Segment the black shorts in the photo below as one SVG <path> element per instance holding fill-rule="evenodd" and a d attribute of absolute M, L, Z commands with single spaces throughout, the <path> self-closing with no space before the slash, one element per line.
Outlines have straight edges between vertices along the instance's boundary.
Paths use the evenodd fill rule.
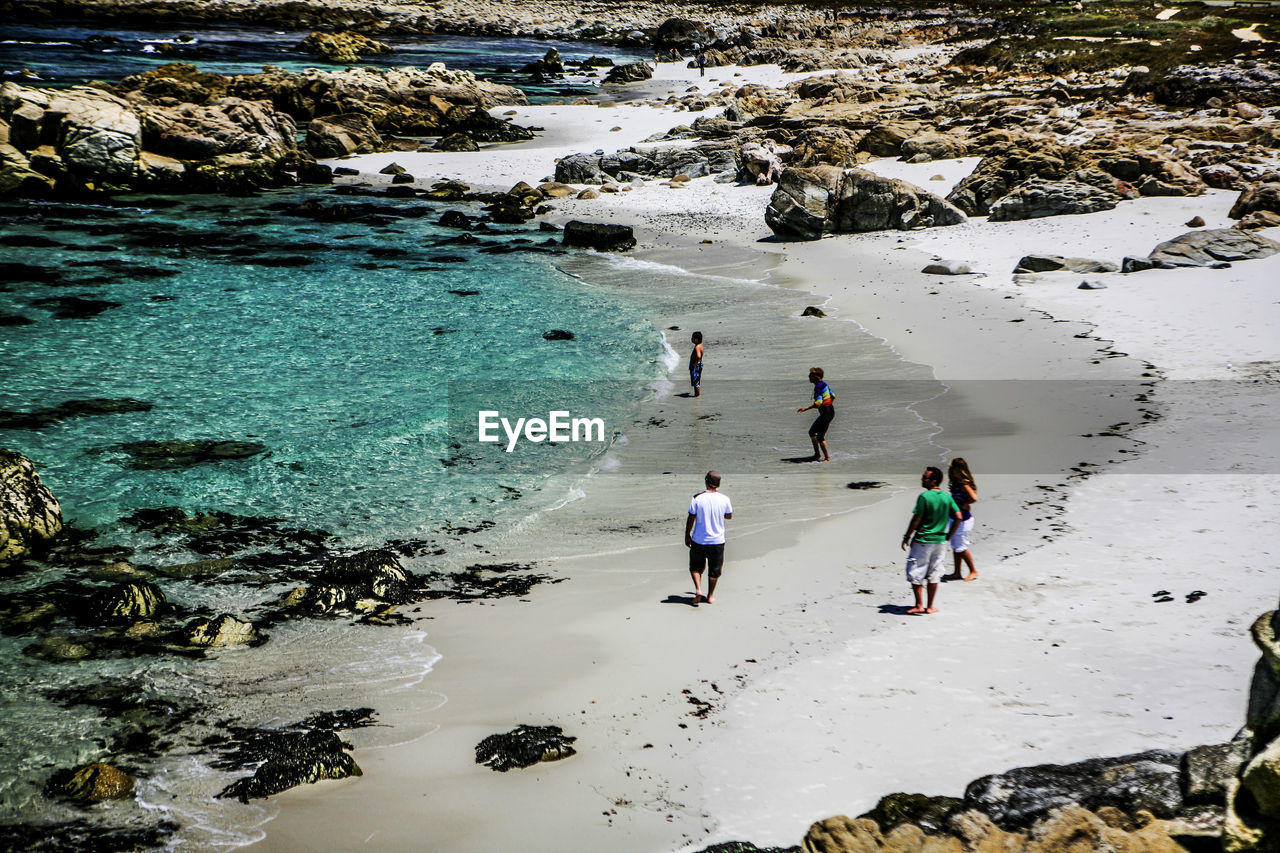
<path fill-rule="evenodd" d="M 691 572 L 702 573 L 705 564 L 711 578 L 717 578 L 721 576 L 724 558 L 724 544 L 704 544 L 693 543 L 690 548 L 690 559 L 689 564 Z"/>
<path fill-rule="evenodd" d="M 808 434 L 816 439 L 823 440 L 834 417 L 834 406 L 823 407 L 818 409 L 818 417 L 810 428 Z"/>

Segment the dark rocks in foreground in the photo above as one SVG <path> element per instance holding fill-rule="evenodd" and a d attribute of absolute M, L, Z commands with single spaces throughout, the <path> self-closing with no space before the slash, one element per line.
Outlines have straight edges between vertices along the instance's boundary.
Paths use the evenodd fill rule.
<path fill-rule="evenodd" d="M 61 797 L 83 804 L 96 803 L 131 796 L 135 787 L 135 781 L 128 773 L 107 763 L 95 762 L 55 774 L 45 788 L 45 795 L 51 797 Z"/>
<path fill-rule="evenodd" d="M 281 730 L 233 728 L 225 744 L 220 747 L 223 757 L 213 763 L 215 767 L 228 770 L 256 768 L 253 774 L 228 785 L 217 798 L 235 798 L 246 804 L 250 799 L 264 798 L 296 786 L 326 779 L 338 779 L 364 775 L 347 751 L 355 748 L 337 735 L 339 730 L 373 726 L 374 712 L 369 707 L 316 715 L 294 726 Z"/>
<path fill-rule="evenodd" d="M 475 761 L 497 771 L 505 772 L 513 768 L 522 768 L 546 761 L 555 761 L 574 755 L 576 751 L 571 745 L 577 738 L 565 735 L 559 726 L 536 726 L 520 725 L 509 732 L 488 736 L 477 745 L 475 751 Z"/>
<path fill-rule="evenodd" d="M 565 246 L 592 248 L 601 251 L 625 251 L 635 247 L 636 241 L 633 230 L 630 226 L 604 223 L 589 223 L 573 219 L 565 224 L 562 241 Z"/>

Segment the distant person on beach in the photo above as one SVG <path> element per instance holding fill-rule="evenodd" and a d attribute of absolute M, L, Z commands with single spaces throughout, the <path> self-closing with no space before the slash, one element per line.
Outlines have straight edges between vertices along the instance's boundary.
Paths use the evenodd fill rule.
<path fill-rule="evenodd" d="M 969 507 L 978 500 L 975 480 L 964 458 L 956 457 L 951 462 L 948 469 L 948 482 L 950 494 L 962 513 L 962 519 L 950 541 L 954 559 L 954 571 L 945 579 L 970 581 L 978 579 L 978 575 L 970 550 L 971 533 L 974 522 Z M 961 572 L 962 563 L 968 568 L 968 574 L 962 577 Z"/>
<path fill-rule="evenodd" d="M 942 574 L 944 553 L 948 542 L 954 534 L 962 515 L 956 503 L 949 494 L 941 490 L 943 475 L 941 469 L 930 465 L 921 475 L 923 490 L 917 498 L 910 522 L 900 546 L 909 552 L 906 567 L 907 579 L 913 590 L 915 606 L 906 611 L 910 614 L 932 614 L 936 612 L 934 603 L 939 582 Z M 927 602 L 923 595 L 927 588 Z"/>
<path fill-rule="evenodd" d="M 690 355 L 689 366 L 690 379 L 694 397 L 701 397 L 700 382 L 703 366 L 703 356 L 704 352 L 703 341 L 703 334 L 699 331 L 693 331 L 691 338 L 693 348 Z"/>
<path fill-rule="evenodd" d="M 707 63 L 705 52 L 699 52 L 697 55 L 697 65 L 700 72 L 700 76 L 705 77 L 706 61 Z"/>
<path fill-rule="evenodd" d="M 709 604 L 714 603 L 714 594 L 718 580 L 721 576 L 724 559 L 725 531 L 724 521 L 732 518 L 733 508 L 729 497 L 718 491 L 721 481 L 721 475 L 712 469 L 704 477 L 705 490 L 695 495 L 690 502 L 685 528 L 684 539 L 686 547 L 690 549 L 689 567 L 695 590 L 694 607 L 703 600 L 702 577 L 705 568 L 709 575 L 708 586 L 705 601 Z"/>
<path fill-rule="evenodd" d="M 807 378 L 814 385 L 813 394 L 814 401 L 811 405 L 797 409 L 800 413 L 812 409 L 818 410 L 818 416 L 809 430 L 809 436 L 813 445 L 814 454 L 811 460 L 825 462 L 830 460 L 828 447 L 825 437 L 834 416 L 834 394 L 824 380 L 824 370 L 819 367 L 811 367 Z"/>

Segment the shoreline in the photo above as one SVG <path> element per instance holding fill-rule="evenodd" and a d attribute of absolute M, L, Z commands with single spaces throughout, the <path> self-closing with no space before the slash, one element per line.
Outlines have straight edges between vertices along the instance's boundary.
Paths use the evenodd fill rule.
<path fill-rule="evenodd" d="M 439 615 L 432 626 L 447 650 L 430 681 L 450 697 L 439 732 L 406 748 L 369 755 L 363 782 L 287 792 L 259 850 L 291 850 L 314 838 L 394 845 L 429 836 L 437 849 L 496 849 L 534 836 L 625 850 L 690 849 L 725 839 L 794 844 L 812 820 L 871 807 L 866 797 L 920 784 L 930 792 L 1012 766 L 1125 752 L 1135 739 L 1185 746 L 1229 737 L 1238 724 L 1254 652 L 1244 632 L 1257 606 L 1246 584 L 1197 580 L 1211 595 L 1189 618 L 1173 607 L 1136 611 L 1149 590 L 1113 589 L 1111 602 L 1094 598 L 1114 586 L 1112 575 L 1073 551 L 1122 554 L 1151 546 L 1140 533 L 1125 532 L 1108 513 L 1152 511 L 1117 484 L 1128 476 L 1074 476 L 1081 458 L 1103 468 L 1116 443 L 1107 439 L 1048 447 L 1042 429 L 1062 419 L 1105 426 L 1106 418 L 1051 395 L 1000 417 L 1021 427 L 955 448 L 972 461 L 1012 451 L 1040 466 L 985 477 L 975 461 L 982 494 L 975 548 L 983 576 L 977 584 L 944 585 L 936 618 L 900 619 L 891 610 L 909 596 L 890 531 L 905 523 L 910 484 L 906 479 L 862 511 L 735 536 L 720 603 L 713 608 L 653 607 L 685 586 L 677 540 L 612 555 L 607 572 L 571 571 L 592 557 L 566 557 L 555 567 L 573 580 L 544 590 L 531 604 Z M 1126 348 L 1123 333 L 1101 341 L 1096 321 L 1055 319 L 999 283 L 939 284 L 918 274 L 934 232 L 835 237 L 810 244 L 763 244 L 779 287 L 802 284 L 905 358 L 921 358 L 938 375 L 952 378 L 1034 379 L 1061 368 L 1085 382 L 1114 377 L 1121 361 L 1130 368 L 1124 380 L 1154 383 L 1143 357 L 1097 359 L 1099 349 Z M 471 764 L 468 751 L 480 738 L 518 723 L 563 725 L 579 738 L 576 758 L 499 776 Z M 662 231 L 664 208 L 573 201 L 559 206 L 558 217 L 594 209 L 600 218 L 637 225 L 651 255 L 714 271 L 738 248 L 758 257 L 759 243 L 721 245 L 740 223 L 724 219 L 709 248 L 678 248 Z M 937 699 L 895 686 L 895 675 L 917 671 L 945 685 L 945 708 L 963 720 L 1000 718 L 984 729 L 1014 736 L 973 738 L 963 749 L 943 724 L 908 749 L 888 733 Z M 1158 703 L 1134 716 L 1147 695 L 1170 699 L 1171 671 L 1134 644 L 1149 633 L 1174 637 L 1179 656 L 1208 670 L 1195 686 L 1205 696 L 1189 719 L 1156 720 Z M 892 292 L 833 286 L 852 242 L 892 260 Z M 936 653 L 956 645 L 979 650 L 1000 674 L 991 696 L 980 684 L 989 674 L 966 653 Z M 397 812 L 396 826 L 350 826 L 375 803 Z M 1073 703 L 1066 719 L 1045 710 L 1064 671 Z M 950 412 L 959 420 L 999 401 L 971 390 Z M 982 357 L 997 341 L 1020 354 L 1019 372 Z M 500 685 L 469 683 L 468 674 L 495 668 L 507 674 Z M 484 649 L 493 631 L 520 638 L 520 648 Z M 838 724 L 851 715 L 880 736 L 868 741 Z M 831 677 L 833 668 L 866 675 L 871 691 Z M 795 721 L 811 717 L 826 705 L 820 735 Z M 1017 605 L 1027 598 L 1046 609 L 1043 623 Z M 1133 573 L 1145 583 L 1159 583 L 1159 572 L 1139 565 Z M 1053 224 L 1063 229 L 1099 221 L 1096 214 Z M 963 345 L 976 324 L 984 336 L 982 349 Z M 948 771 L 939 777 L 934 755 L 945 743 Z M 1241 266 L 1251 282 L 1266 277 L 1255 261 Z M 688 716 L 699 707 L 690 696 L 715 708 L 707 719 Z M 1052 555 L 1072 571 L 1040 569 Z M 1135 438 L 1150 444 L 1158 424 L 1141 429 Z M 1109 624 L 1100 642 L 1091 611 Z M 1089 672 L 1104 672 L 1107 689 L 1099 691 Z M 1055 670 L 1042 663 L 1051 648 L 1059 662 Z M 850 748 L 862 753 L 845 773 Z M 503 814 L 498 826 L 481 815 Z"/>

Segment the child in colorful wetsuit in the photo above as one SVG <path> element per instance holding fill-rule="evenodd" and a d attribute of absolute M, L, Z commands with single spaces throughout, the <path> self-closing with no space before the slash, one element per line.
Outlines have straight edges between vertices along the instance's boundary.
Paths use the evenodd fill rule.
<path fill-rule="evenodd" d="M 830 460 L 829 452 L 825 436 L 834 416 L 834 394 L 824 379 L 824 370 L 819 367 L 812 367 L 808 375 L 809 381 L 814 385 L 813 396 L 814 402 L 808 406 L 797 409 L 797 413 L 813 409 L 818 410 L 818 417 L 810 428 L 809 433 L 814 449 L 813 461 L 826 462 Z"/>

